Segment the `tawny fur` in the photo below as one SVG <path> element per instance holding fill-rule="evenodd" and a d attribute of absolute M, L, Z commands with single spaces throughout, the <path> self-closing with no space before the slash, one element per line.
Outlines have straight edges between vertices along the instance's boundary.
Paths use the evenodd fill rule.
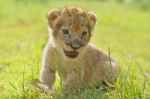
<path fill-rule="evenodd" d="M 63 82 L 63 88 L 66 89 L 70 89 L 75 88 L 82 83 L 89 85 L 89 84 L 93 84 L 93 81 L 96 84 L 101 84 L 102 80 L 106 81 L 110 83 L 114 83 L 114 79 L 115 81 L 117 77 L 117 64 L 115 60 L 99 48 L 98 48 L 89 42 L 92 34 L 92 31 L 96 22 L 96 15 L 92 12 L 85 11 L 79 8 L 75 7 L 66 7 L 68 8 L 60 9 L 54 9 L 49 12 L 47 16 L 48 21 L 49 25 L 48 27 L 50 36 L 49 40 L 44 50 L 42 61 L 42 66 L 40 72 L 40 79 L 42 83 L 48 86 L 48 88 L 52 88 L 53 85 L 56 77 L 55 76 L 56 70 Z M 79 45 L 77 44 L 72 45 L 80 47 L 75 51 L 80 52 L 78 56 L 74 58 L 70 58 L 66 56 L 63 50 L 64 49 L 68 51 L 70 51 L 74 50 L 73 48 L 66 44 L 66 43 L 70 42 L 74 40 L 74 39 L 78 39 L 83 46 L 77 46 Z M 64 28 L 68 30 L 70 34 L 63 34 L 63 33 Z M 82 33 L 84 30 L 87 34 L 82 37 Z"/>

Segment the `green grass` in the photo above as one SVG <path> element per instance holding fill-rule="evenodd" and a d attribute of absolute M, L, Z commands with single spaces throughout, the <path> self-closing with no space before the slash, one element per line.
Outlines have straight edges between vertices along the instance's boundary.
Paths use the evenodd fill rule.
<path fill-rule="evenodd" d="M 38 77 L 40 66 L 41 56 L 44 45 L 46 43 L 48 36 L 47 27 L 47 23 L 45 18 L 45 14 L 52 8 L 61 8 L 68 5 L 76 5 L 81 7 L 87 10 L 92 10 L 97 14 L 98 20 L 95 29 L 93 33 L 92 42 L 98 46 L 108 51 L 108 47 L 111 49 L 111 53 L 118 61 L 121 66 L 125 72 L 123 77 L 119 77 L 115 85 L 116 89 L 114 90 L 109 90 L 105 92 L 100 92 L 92 88 L 86 88 L 80 89 L 75 93 L 70 93 L 71 99 L 79 99 L 79 97 L 82 99 L 146 99 L 150 99 L 150 67 L 150 33 L 150 10 L 143 10 L 140 4 L 130 5 L 121 4 L 112 2 L 86 1 L 58 1 L 38 0 L 34 1 L 26 0 L 23 1 L 19 0 L 1 0 L 0 3 L 0 98 L 13 99 L 25 98 L 29 99 L 34 98 L 42 99 L 46 99 L 52 96 L 40 91 L 39 89 L 33 87 L 24 90 L 23 83 L 28 80 Z M 55 88 L 58 90 L 54 98 L 55 99 L 66 99 L 67 95 L 58 88 Z M 58 80 L 54 86 L 59 87 L 59 81 Z"/>

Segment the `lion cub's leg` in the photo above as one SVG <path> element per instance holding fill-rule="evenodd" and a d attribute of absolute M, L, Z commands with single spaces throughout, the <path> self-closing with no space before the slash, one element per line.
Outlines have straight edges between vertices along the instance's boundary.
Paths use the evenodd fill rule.
<path fill-rule="evenodd" d="M 55 56 L 55 52 L 53 47 L 51 46 L 53 45 L 47 44 L 44 50 L 42 61 L 42 66 L 40 72 L 40 78 L 41 82 L 47 86 L 51 89 L 53 84 L 54 84 L 55 76 L 56 69 L 55 66 L 54 62 L 55 62 L 54 58 Z"/>
<path fill-rule="evenodd" d="M 112 61 L 111 60 L 111 64 L 108 60 L 107 62 L 103 63 L 102 62 L 98 62 L 95 67 L 95 72 L 97 79 L 98 80 L 102 80 L 111 84 L 114 84 L 115 80 L 116 82 L 118 71 L 116 62 Z"/>
<path fill-rule="evenodd" d="M 67 91 L 70 91 L 75 89 L 78 88 L 78 87 L 80 83 L 79 84 L 80 80 L 80 76 L 79 73 L 73 70 L 67 74 L 67 77 L 63 84 L 63 89 Z"/>
<path fill-rule="evenodd" d="M 54 71 L 49 68 L 45 66 L 46 67 L 42 67 L 40 74 L 40 78 L 41 82 L 42 83 L 48 87 L 48 89 L 51 89 L 55 79 L 55 71 Z"/>
<path fill-rule="evenodd" d="M 107 66 L 103 69 L 105 69 L 104 78 L 103 79 L 112 84 L 114 84 L 117 79 L 118 71 L 118 67 L 116 62 L 112 61 L 111 62 L 107 62 L 106 65 Z"/>

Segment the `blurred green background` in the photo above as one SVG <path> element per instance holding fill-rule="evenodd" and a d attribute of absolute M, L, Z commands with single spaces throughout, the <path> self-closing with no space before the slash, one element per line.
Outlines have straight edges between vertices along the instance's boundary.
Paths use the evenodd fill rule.
<path fill-rule="evenodd" d="M 142 67 L 147 75 L 150 75 L 150 14 L 150 4 L 149 0 L 79 0 L 20 0 L 0 0 L 0 95 L 4 94 L 7 95 L 11 93 L 10 90 L 13 90 L 11 83 L 14 86 L 20 86 L 23 82 L 25 80 L 31 79 L 31 75 L 38 77 L 40 66 L 41 56 L 43 48 L 48 38 L 47 23 L 45 16 L 47 12 L 53 8 L 60 8 L 72 5 L 80 7 L 86 10 L 92 11 L 96 13 L 98 19 L 91 41 L 98 46 L 108 51 L 108 48 L 110 48 L 111 53 L 118 61 L 121 67 L 126 70 L 130 66 L 138 64 Z M 22 77 L 24 73 L 24 78 Z M 8 89 L 9 91 L 4 91 Z"/>

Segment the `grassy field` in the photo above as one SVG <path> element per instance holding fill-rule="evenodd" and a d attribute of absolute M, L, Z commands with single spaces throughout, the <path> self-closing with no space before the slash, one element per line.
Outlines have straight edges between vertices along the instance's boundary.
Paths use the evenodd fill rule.
<path fill-rule="evenodd" d="M 118 61 L 124 72 L 123 78 L 119 77 L 115 85 L 116 88 L 113 90 L 108 90 L 105 92 L 95 90 L 97 89 L 91 88 L 79 89 L 77 93 L 69 93 L 71 99 L 150 99 L 150 67 L 149 69 L 150 63 L 150 10 L 143 9 L 142 5 L 138 4 L 134 5 L 132 4 L 128 5 L 119 3 L 109 2 L 103 2 L 95 1 L 91 2 L 87 0 L 87 1 L 59 1 L 38 0 L 33 1 L 27 0 L 1 0 L 0 3 L 0 99 L 21 99 L 19 98 L 28 99 L 49 99 L 50 97 L 56 99 L 66 99 L 67 95 L 59 90 L 59 82 L 57 81 L 55 85 L 57 90 L 57 94 L 53 97 L 33 87 L 26 89 L 23 88 L 23 83 L 30 79 L 38 77 L 40 66 L 41 56 L 44 45 L 48 38 L 47 25 L 45 15 L 50 9 L 55 8 L 61 8 L 68 5 L 75 5 L 81 7 L 85 9 L 94 11 L 97 15 L 98 19 L 97 24 L 95 28 L 91 42 L 104 49 L 108 52 L 108 48 L 110 48 L 111 53 Z"/>

